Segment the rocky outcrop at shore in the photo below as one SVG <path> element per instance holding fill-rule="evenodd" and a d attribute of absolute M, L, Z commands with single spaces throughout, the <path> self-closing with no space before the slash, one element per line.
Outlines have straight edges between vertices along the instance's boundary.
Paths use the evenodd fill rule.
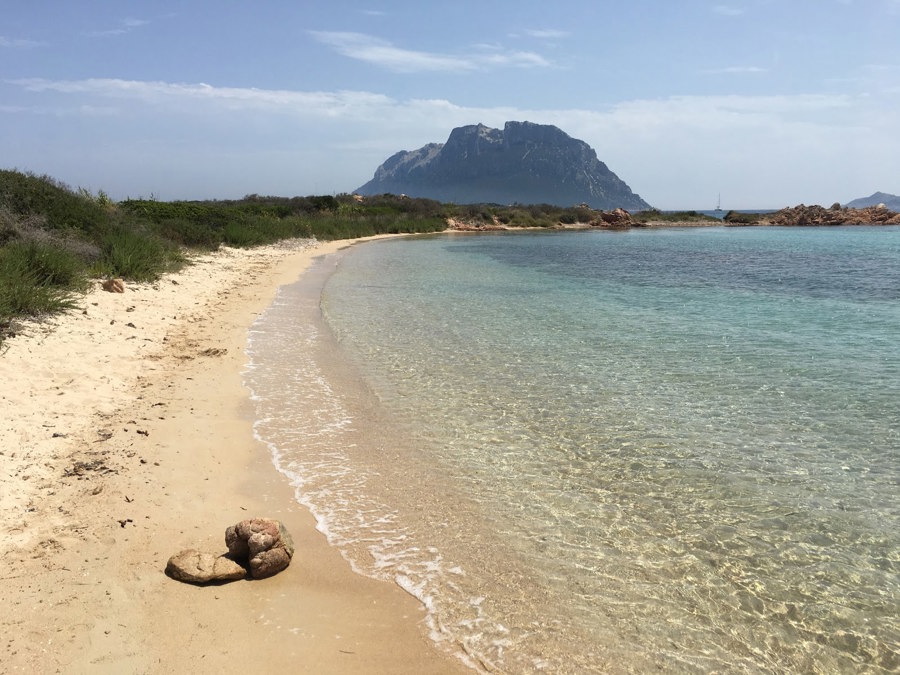
<path fill-rule="evenodd" d="M 758 214 L 749 214 L 730 212 L 723 217 L 726 224 L 739 225 L 802 226 L 872 225 L 900 225 L 900 214 L 882 206 L 876 206 L 856 209 L 844 207 L 836 203 L 829 208 L 816 205 L 801 205 L 782 209 L 774 213 Z"/>
<path fill-rule="evenodd" d="M 629 212 L 621 208 L 617 208 L 610 211 L 603 211 L 599 213 L 599 222 L 593 222 L 592 225 L 598 227 L 604 227 L 613 229 L 628 228 L 636 224 Z"/>

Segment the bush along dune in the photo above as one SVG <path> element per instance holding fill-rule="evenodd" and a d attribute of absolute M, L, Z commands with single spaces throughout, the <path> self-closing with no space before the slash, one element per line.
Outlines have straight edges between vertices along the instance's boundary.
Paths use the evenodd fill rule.
<path fill-rule="evenodd" d="M 103 191 L 95 195 L 83 189 L 75 190 L 53 178 L 12 170 L 0 170 L 0 341 L 13 332 L 16 319 L 37 318 L 71 307 L 88 287 L 90 278 L 119 278 L 136 281 L 150 281 L 185 264 L 191 252 L 212 252 L 220 246 L 253 247 L 291 238 L 343 239 L 386 233 L 436 232 L 446 229 L 445 207 L 437 202 L 389 196 L 369 199 L 364 204 L 352 195 L 283 198 L 252 195 L 240 200 L 163 202 L 153 199 L 129 199 L 115 204 Z"/>

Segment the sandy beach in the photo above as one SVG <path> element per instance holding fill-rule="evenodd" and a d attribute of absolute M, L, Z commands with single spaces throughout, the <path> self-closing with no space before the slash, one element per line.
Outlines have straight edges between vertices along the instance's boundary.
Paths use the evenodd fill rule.
<path fill-rule="evenodd" d="M 291 487 L 272 465 L 266 449 L 253 436 L 248 393 L 241 383 L 248 327 L 273 299 L 277 287 L 295 280 L 314 258 L 349 244 L 291 242 L 255 250 L 222 250 L 152 284 L 127 284 L 123 295 L 95 289 L 78 301 L 78 309 L 42 323 L 33 323 L 0 346 L 0 492 L 2 639 L 2 672 L 54 673 L 297 672 L 324 673 L 437 673 L 470 672 L 459 659 L 436 648 L 423 631 L 424 609 L 398 586 L 359 576 L 318 531 L 310 514 L 294 501 Z M 281 519 L 293 536 L 297 550 L 290 568 L 270 579 L 201 587 L 175 582 L 163 573 L 169 556 L 187 547 L 224 553 L 224 530 L 231 524 L 255 516 Z"/>

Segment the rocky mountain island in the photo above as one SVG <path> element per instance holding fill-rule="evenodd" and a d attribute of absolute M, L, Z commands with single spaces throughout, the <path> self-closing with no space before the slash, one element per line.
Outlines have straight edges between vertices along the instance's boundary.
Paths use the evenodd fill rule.
<path fill-rule="evenodd" d="M 875 192 L 872 196 L 855 199 L 847 203 L 845 206 L 851 208 L 864 208 L 877 206 L 882 204 L 888 209 L 895 211 L 900 211 L 900 196 L 882 192 Z"/>
<path fill-rule="evenodd" d="M 513 204 L 547 204 L 570 206 L 582 203 L 596 209 L 622 208 L 633 211 L 649 209 L 649 205 L 599 159 L 595 151 L 586 143 L 571 137 L 555 126 L 511 121 L 501 130 L 479 124 L 454 128 L 445 143 L 432 143 L 413 151 L 400 151 L 389 158 L 376 170 L 374 178 L 356 190 L 360 195 L 401 194 L 461 204 L 480 203 Z"/>

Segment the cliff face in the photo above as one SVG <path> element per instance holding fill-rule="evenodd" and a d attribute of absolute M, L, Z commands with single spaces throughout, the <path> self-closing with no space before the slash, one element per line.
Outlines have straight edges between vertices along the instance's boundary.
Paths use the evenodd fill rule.
<path fill-rule="evenodd" d="M 565 206 L 585 203 L 596 209 L 624 208 L 630 210 L 649 209 L 649 205 L 597 158 L 595 151 L 582 141 L 572 138 L 556 127 L 525 122 L 507 122 L 502 131 L 479 124 L 455 128 L 445 144 L 432 143 L 414 151 L 402 151 L 392 156 L 377 169 L 373 179 L 355 191 L 363 195 L 390 193 L 430 198 L 445 202 L 464 203 L 536 204 L 543 203 Z"/>

